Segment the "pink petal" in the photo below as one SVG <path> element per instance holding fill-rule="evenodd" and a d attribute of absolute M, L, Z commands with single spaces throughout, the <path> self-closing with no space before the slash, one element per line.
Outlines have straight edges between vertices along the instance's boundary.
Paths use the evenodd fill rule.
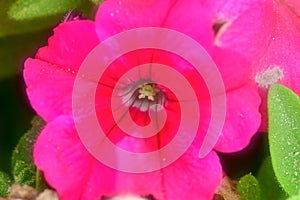
<path fill-rule="evenodd" d="M 197 199 L 201 200 L 212 199 L 213 196 L 217 187 L 220 183 L 222 178 L 222 168 L 220 164 L 219 159 L 216 153 L 212 151 L 205 158 L 201 159 L 197 159 L 199 152 L 198 148 L 191 147 L 182 157 L 173 164 L 162 170 L 164 176 L 161 178 L 164 182 L 164 187 L 166 192 L 165 200 L 174 199 L 174 200 L 191 199 Z"/>
<path fill-rule="evenodd" d="M 233 152 L 241 150 L 246 147 L 249 143 L 252 137 L 257 131 L 261 121 L 261 117 L 259 112 L 260 98 L 254 85 L 248 84 L 240 88 L 227 93 L 227 109 L 226 118 L 223 130 L 217 143 L 215 147 L 216 151 L 227 152 L 225 153 Z"/>
<path fill-rule="evenodd" d="M 289 87 L 299 94 L 300 94 L 300 83 L 299 85 L 300 78 L 299 73 L 300 75 L 300 59 L 299 61 L 300 53 L 300 29 L 299 31 L 300 20 L 289 8 L 282 4 L 276 3 L 274 11 L 275 16 L 274 19 L 276 22 L 276 26 L 274 26 L 273 34 L 271 35 L 272 39 L 269 44 L 264 54 L 257 58 L 253 63 L 253 76 L 263 73 L 266 69 L 271 68 L 277 67 L 283 71 L 284 77 L 280 80 L 278 82 L 285 85 Z"/>
<path fill-rule="evenodd" d="M 46 121 L 50 121 L 56 117 L 63 114 L 70 114 L 72 111 L 72 91 L 75 78 L 75 74 L 71 72 L 52 64 L 36 59 L 28 58 L 25 63 L 24 76 L 25 81 L 27 86 L 27 94 L 29 98 L 30 102 L 32 106 L 36 111 L 38 115 L 42 116 Z"/>
<path fill-rule="evenodd" d="M 213 39 L 213 31 L 211 27 L 211 23 L 209 11 L 200 4 L 200 1 L 194 0 L 187 1 L 185 0 L 169 0 L 159 1 L 155 0 L 145 1 L 140 1 L 136 0 L 126 1 L 110 0 L 105 2 L 99 7 L 96 18 L 97 31 L 99 39 L 102 41 L 113 35 L 129 29 L 144 27 L 157 27 L 168 28 L 179 31 L 193 38 L 209 50 L 211 48 Z"/>
<path fill-rule="evenodd" d="M 78 136 L 75 130 L 72 118 L 67 116 L 61 116 L 48 124 L 39 137 L 35 145 L 34 154 L 35 163 L 45 174 L 46 180 L 52 187 L 58 191 L 61 199 L 99 199 L 102 195 L 109 196 L 123 194 L 145 195 L 149 194 L 153 194 L 156 198 L 164 200 L 172 199 L 176 200 L 187 199 L 211 199 L 216 188 L 220 183 L 222 175 L 222 171 L 220 163 L 216 153 L 212 152 L 205 158 L 200 160 L 197 156 L 198 149 L 191 147 L 184 156 L 171 165 L 159 171 L 143 174 L 133 174 L 120 172 L 104 166 L 90 155 L 80 141 Z M 123 140 L 121 146 L 125 145 L 136 146 L 135 141 Z"/>
<path fill-rule="evenodd" d="M 285 0 L 283 1 L 282 1 L 290 10 L 299 16 L 300 16 L 300 2 L 297 0 Z"/>
<path fill-rule="evenodd" d="M 176 200 L 189 199 L 212 199 L 213 196 L 218 185 L 220 184 L 222 176 L 222 168 L 218 157 L 216 153 L 212 152 L 206 157 L 202 159 L 198 159 L 198 148 L 192 146 L 182 157 L 167 167 L 154 172 L 143 174 L 134 174 L 117 172 L 116 181 L 114 187 L 114 195 L 121 194 L 130 194 L 139 195 L 152 194 L 156 199 L 167 200 L 172 199 Z M 120 146 L 128 146 L 128 145 L 137 147 L 141 145 L 136 145 L 136 140 L 130 140 L 132 139 L 122 141 Z M 147 159 L 143 162 L 147 163 Z"/>
<path fill-rule="evenodd" d="M 264 52 L 265 48 L 266 49 L 268 42 L 266 42 L 271 40 L 270 33 L 272 30 L 274 23 L 272 19 L 272 10 L 273 8 L 272 1 L 259 1 L 251 5 L 250 3 L 246 4 L 245 8 L 240 8 L 241 4 L 237 4 L 237 8 L 235 5 L 231 5 L 231 10 L 237 10 L 239 15 L 235 17 L 232 17 L 232 13 L 228 13 L 228 9 L 229 8 L 225 7 L 224 16 L 226 22 L 227 20 L 227 24 L 223 25 L 216 37 L 215 44 L 220 47 L 232 50 L 237 52 L 244 56 L 248 59 L 251 60 L 256 56 Z M 233 4 L 235 4 L 235 1 L 229 1 Z M 222 10 L 218 11 L 222 14 Z"/>
<path fill-rule="evenodd" d="M 43 171 L 48 184 L 58 191 L 61 200 L 78 199 L 98 199 L 103 195 L 110 195 L 115 193 L 115 183 L 118 178 L 116 171 L 103 165 L 88 153 L 86 149 L 82 144 L 75 129 L 73 119 L 68 116 L 60 116 L 46 126 L 39 137 L 35 145 L 34 152 L 34 156 L 35 164 Z"/>
<path fill-rule="evenodd" d="M 272 38 L 268 46 L 265 50 L 264 54 L 258 57 L 253 62 L 252 73 L 252 77 L 260 87 L 260 91 L 262 98 L 261 112 L 263 113 L 263 122 L 261 130 L 267 131 L 267 93 L 270 86 L 275 83 L 279 83 L 291 88 L 295 92 L 300 95 L 300 29 L 299 31 L 300 22 L 299 18 L 290 8 L 283 4 L 277 2 L 274 8 L 274 16 L 273 20 L 277 22 L 273 29 L 274 30 L 270 34 Z M 258 80 L 257 77 L 262 76 L 268 70 L 274 70 L 271 76 Z"/>
<path fill-rule="evenodd" d="M 300 81 L 299 70 L 300 62 L 298 58 L 300 57 L 300 32 L 298 28 L 300 24 L 299 15 L 297 8 L 298 4 L 292 0 L 285 1 L 265 1 L 263 2 L 257 1 L 251 6 L 241 10 L 239 6 L 232 6 L 233 13 L 228 11 L 227 6 L 218 8 L 218 13 L 225 13 L 225 17 L 232 18 L 229 21 L 228 26 L 221 30 L 216 39 L 216 44 L 223 48 L 227 48 L 244 56 L 251 62 L 250 78 L 257 83 L 260 88 L 260 92 L 262 99 L 261 110 L 262 116 L 262 123 L 260 128 L 263 132 L 267 130 L 267 113 L 266 100 L 268 89 L 273 83 L 280 83 L 290 88 L 300 95 L 299 81 Z M 230 17 L 234 15 L 235 17 Z"/>
<path fill-rule="evenodd" d="M 213 12 L 215 20 L 219 20 L 223 19 L 226 20 L 234 20 L 246 11 L 250 9 L 252 9 L 262 4 L 265 0 L 213 0 L 215 1 L 207 0 L 203 0 L 205 1 L 205 5 L 211 8 Z"/>
<path fill-rule="evenodd" d="M 54 35 L 48 39 L 48 46 L 40 48 L 35 58 L 40 60 L 54 64 L 62 68 L 66 68 L 77 72 L 82 62 L 85 58 L 90 52 L 99 42 L 96 35 L 95 30 L 95 26 L 94 22 L 86 20 L 76 20 L 78 21 L 73 21 L 62 23 L 54 29 Z"/>
<path fill-rule="evenodd" d="M 223 82 L 226 90 L 229 91 L 235 89 L 236 89 L 242 86 L 246 83 L 250 81 L 250 76 L 249 78 L 250 70 L 250 65 L 251 63 L 245 59 L 242 55 L 230 49 L 224 49 L 219 47 L 215 47 L 213 51 L 213 53 L 212 57 L 223 79 Z"/>
<path fill-rule="evenodd" d="M 134 0 L 126 1 L 113 0 L 109 0 L 102 3 L 99 8 L 97 12 L 96 19 L 96 27 L 98 36 L 101 41 L 105 40 L 109 37 L 126 30 L 142 27 L 160 27 L 164 21 L 167 11 L 171 4 L 171 0 L 167 0 L 159 2 L 155 0 L 145 1 Z"/>
<path fill-rule="evenodd" d="M 167 15 L 164 27 L 179 31 L 191 37 L 204 47 L 207 51 L 211 51 L 214 35 L 211 22 L 211 18 L 212 14 L 208 7 L 204 7 L 199 0 L 176 0 L 171 6 Z"/>
<path fill-rule="evenodd" d="M 35 164 L 46 174 L 44 174 L 47 181 L 59 194 L 61 199 L 80 199 L 87 188 L 88 187 L 83 187 L 88 181 L 94 161 L 81 143 L 74 129 L 72 118 L 64 116 L 62 116 L 49 123 L 42 132 L 35 145 L 34 152 L 34 156 Z M 103 182 L 99 179 L 99 188 L 104 187 Z M 107 178 L 106 182 L 114 179 L 112 178 Z M 94 198 L 91 195 L 91 199 L 94 199 Z"/>
<path fill-rule="evenodd" d="M 71 114 L 71 98 L 73 85 L 77 71 L 85 57 L 97 43 L 97 39 L 94 28 L 94 24 L 89 21 L 73 21 L 71 22 L 60 24 L 55 30 L 55 34 L 50 38 L 48 46 L 40 48 L 35 59 L 29 58 L 26 61 L 24 65 L 24 77 L 27 87 L 27 93 L 31 103 L 36 112 L 43 117 L 48 122 L 60 114 Z"/>

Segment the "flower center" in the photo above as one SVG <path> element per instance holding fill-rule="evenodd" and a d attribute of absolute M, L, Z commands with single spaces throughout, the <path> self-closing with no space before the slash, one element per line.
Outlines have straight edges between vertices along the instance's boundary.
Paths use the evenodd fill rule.
<path fill-rule="evenodd" d="M 159 88 L 157 84 L 153 83 L 148 83 L 150 82 L 145 80 L 141 80 L 137 82 L 130 85 L 124 90 L 122 95 L 124 104 L 130 107 L 134 107 L 139 109 L 140 111 L 145 112 L 149 110 L 150 109 L 155 108 L 152 106 L 157 105 L 164 106 L 166 98 L 165 93 Z"/>
<path fill-rule="evenodd" d="M 140 99 L 143 99 L 147 97 L 148 100 L 154 101 L 154 99 L 156 95 L 160 90 L 156 88 L 154 84 L 145 84 L 141 86 L 140 85 L 139 94 L 138 98 Z"/>

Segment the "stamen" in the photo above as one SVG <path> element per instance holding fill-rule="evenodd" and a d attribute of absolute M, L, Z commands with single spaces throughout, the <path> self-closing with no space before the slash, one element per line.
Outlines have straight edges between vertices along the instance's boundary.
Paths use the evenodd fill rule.
<path fill-rule="evenodd" d="M 123 90 L 121 94 L 119 95 L 123 96 L 123 103 L 128 106 L 138 108 L 141 112 L 146 112 L 150 109 L 155 109 L 159 110 L 159 107 L 155 106 L 153 106 L 157 104 L 163 107 L 165 105 L 166 97 L 165 93 L 154 83 L 150 81 L 145 80 L 141 80 L 137 82 L 122 89 Z"/>
<path fill-rule="evenodd" d="M 154 84 L 145 84 L 141 86 L 140 85 L 139 94 L 138 98 L 140 99 L 148 97 L 146 98 L 149 100 L 154 101 L 154 99 L 156 95 L 159 91 L 160 90 L 156 88 Z"/>

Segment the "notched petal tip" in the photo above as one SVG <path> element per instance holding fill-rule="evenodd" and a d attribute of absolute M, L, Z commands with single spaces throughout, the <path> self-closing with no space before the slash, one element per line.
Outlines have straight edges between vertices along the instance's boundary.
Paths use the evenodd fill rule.
<path fill-rule="evenodd" d="M 228 21 L 224 19 L 221 19 L 214 21 L 212 25 L 212 26 L 215 36 L 218 34 L 221 29 L 227 22 Z"/>
<path fill-rule="evenodd" d="M 222 35 L 228 28 L 231 24 L 233 22 L 223 19 L 219 19 L 221 20 L 216 20 L 213 24 L 212 28 L 213 28 L 215 36 L 214 44 L 217 46 L 221 46 L 221 44 L 220 39 Z"/>

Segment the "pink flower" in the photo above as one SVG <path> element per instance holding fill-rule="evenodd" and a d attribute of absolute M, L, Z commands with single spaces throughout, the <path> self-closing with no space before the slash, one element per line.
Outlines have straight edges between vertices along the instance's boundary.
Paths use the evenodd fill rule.
<path fill-rule="evenodd" d="M 244 56 L 247 60 L 251 61 L 251 68 L 250 77 L 259 87 L 260 94 L 262 98 L 261 111 L 263 116 L 262 121 L 261 130 L 267 131 L 267 92 L 271 85 L 278 83 L 285 85 L 300 95 L 300 32 L 299 28 L 300 24 L 299 16 L 300 16 L 299 10 L 300 6 L 299 1 L 295 0 L 287 0 L 283 1 L 271 0 L 258 0 L 246 2 L 242 0 L 238 1 L 220 1 L 220 5 L 214 5 L 216 16 L 220 20 L 226 21 L 226 24 L 218 36 L 217 46 L 230 49 Z M 234 4 L 236 9 L 231 9 Z"/>
<path fill-rule="evenodd" d="M 104 196 L 129 194 L 145 196 L 150 194 L 156 199 L 164 200 L 175 199 L 211 199 L 222 178 L 221 164 L 215 151 L 210 152 L 205 158 L 200 159 L 198 155 L 210 118 L 210 101 L 207 89 L 201 76 L 187 63 L 168 52 L 156 51 L 154 57 L 151 50 L 135 51 L 116 60 L 106 71 L 104 75 L 99 81 L 96 96 L 96 110 L 98 118 L 109 139 L 113 141 L 115 145 L 132 152 L 146 152 L 155 150 L 167 144 L 175 134 L 180 118 L 179 103 L 173 93 L 166 88 L 150 83 L 143 79 L 132 79 L 132 84 L 138 83 L 141 85 L 138 90 L 131 90 L 131 83 L 127 85 L 127 94 L 123 97 L 130 102 L 123 105 L 128 106 L 136 123 L 143 125 L 148 123 L 148 112 L 153 99 L 165 107 L 168 117 L 165 125 L 159 134 L 149 139 L 140 140 L 126 135 L 122 130 L 115 126 L 110 109 L 110 101 L 113 87 L 125 71 L 137 65 L 147 63 L 160 63 L 171 66 L 187 78 L 196 92 L 201 110 L 201 116 L 197 136 L 193 143 L 180 158 L 170 165 L 157 171 L 141 174 L 136 174 L 121 172 L 106 166 L 97 160 L 89 153 L 81 142 L 74 124 L 72 112 L 72 92 L 76 74 L 84 59 L 97 44 L 119 32 L 139 27 L 163 27 L 179 31 L 191 37 L 203 46 L 211 55 L 216 63 L 223 78 L 226 90 L 227 102 L 227 112 L 224 127 L 220 137 L 215 147 L 216 151 L 225 152 L 235 152 L 244 148 L 258 129 L 260 122 L 260 115 L 258 111 L 260 100 L 255 85 L 244 78 L 249 69 L 249 62 L 240 55 L 229 49 L 214 46 L 215 37 L 212 26 L 212 11 L 200 4 L 198 0 L 132 1 L 124 1 L 108 0 L 101 5 L 97 14 L 96 23 L 86 20 L 73 21 L 60 24 L 54 31 L 54 35 L 48 40 L 48 46 L 40 48 L 34 59 L 28 58 L 25 63 L 24 76 L 27 86 L 27 93 L 35 111 L 46 120 L 47 124 L 35 144 L 34 157 L 36 165 L 44 172 L 47 182 L 56 189 L 62 199 L 98 199 Z M 147 93 L 142 91 L 149 89 L 156 92 Z M 113 159 L 119 155 L 111 155 Z"/>

